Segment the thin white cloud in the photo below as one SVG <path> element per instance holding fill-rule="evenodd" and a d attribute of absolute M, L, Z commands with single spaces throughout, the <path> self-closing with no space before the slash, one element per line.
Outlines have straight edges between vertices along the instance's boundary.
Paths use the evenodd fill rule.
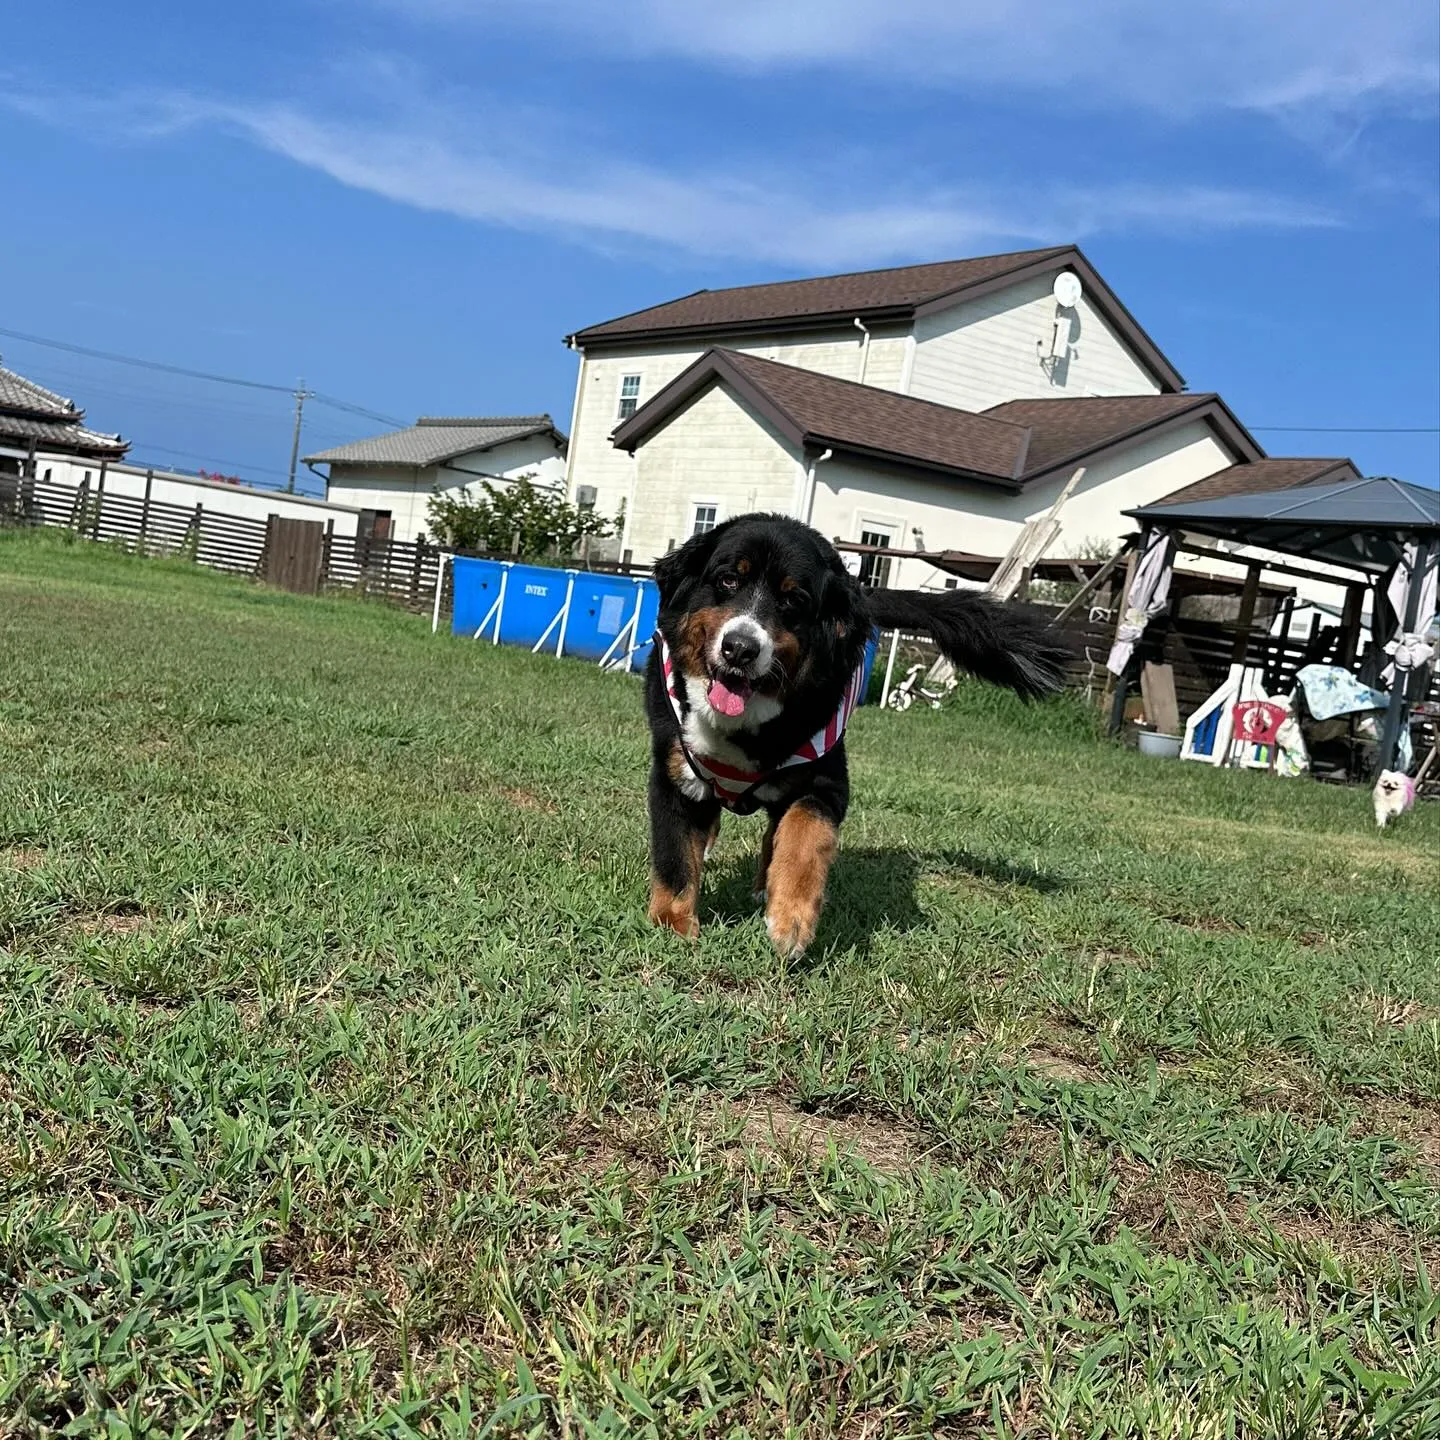
<path fill-rule="evenodd" d="M 537 29 L 571 37 L 586 49 L 641 57 L 672 56 L 732 69 L 840 68 L 872 80 L 900 77 L 990 91 L 1043 93 L 1057 113 L 1138 106 L 1174 116 L 1229 109 L 1287 114 L 1304 111 L 1364 114 L 1383 107 L 1433 111 L 1440 79 L 1440 6 L 1421 0 L 1209 0 L 1203 6 L 1178 0 L 825 0 L 629 0 L 623 5 L 601 5 L 587 0 L 366 0 L 425 22 Z"/>
<path fill-rule="evenodd" d="M 198 128 L 223 130 L 353 188 L 408 206 L 529 232 L 560 235 L 597 248 L 656 247 L 693 256 L 740 260 L 803 271 L 922 259 L 1015 245 L 1047 244 L 1105 234 L 1317 227 L 1339 224 L 1333 212 L 1306 201 L 1235 187 L 1192 184 L 1079 184 L 915 188 L 838 169 L 829 177 L 800 179 L 778 166 L 751 164 L 709 173 L 679 173 L 640 163 L 614 163 L 593 149 L 508 107 L 490 107 L 470 96 L 471 120 L 462 123 L 454 106 L 396 108 L 388 104 L 363 115 L 312 112 L 292 104 L 252 104 L 172 94 L 134 97 L 81 111 L 69 100 L 63 110 L 19 100 L 32 115 L 146 143 Z"/>

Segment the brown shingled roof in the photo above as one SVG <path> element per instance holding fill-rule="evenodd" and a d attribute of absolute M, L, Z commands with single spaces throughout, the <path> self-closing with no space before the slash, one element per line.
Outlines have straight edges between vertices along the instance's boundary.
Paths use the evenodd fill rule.
<path fill-rule="evenodd" d="M 1335 483 L 1361 478 L 1358 470 L 1348 458 L 1284 458 L 1275 457 L 1230 466 L 1153 502 L 1158 505 L 1223 498 L 1234 495 L 1260 493 L 1320 482 Z"/>
<path fill-rule="evenodd" d="M 725 385 L 798 448 L 834 448 L 856 456 L 1017 489 L 1173 423 L 1205 419 L 1234 453 L 1257 462 L 1264 454 L 1217 395 L 1148 395 L 1012 401 L 978 414 L 727 349 L 711 348 L 612 433 L 612 444 L 632 452 L 692 399 L 718 382 Z"/>
<path fill-rule="evenodd" d="M 1106 318 L 1167 390 L 1182 390 L 1183 379 L 1077 247 L 1065 245 L 979 257 L 713 290 L 703 290 L 579 330 L 566 340 L 590 349 L 698 338 L 713 343 L 725 337 L 851 324 L 855 318 L 874 323 L 904 322 L 979 295 L 1066 267 L 1080 275 L 1088 301 Z"/>
<path fill-rule="evenodd" d="M 1234 451 L 1248 459 L 1259 459 L 1264 453 L 1216 393 L 1189 393 L 1030 399 L 1005 402 L 983 412 L 987 417 L 1029 427 L 1033 431 L 1024 474 L 1027 481 L 1122 441 L 1183 418 L 1207 418 L 1215 422 Z"/>
<path fill-rule="evenodd" d="M 617 429 L 612 438 L 616 447 L 633 450 L 692 398 L 716 383 L 724 383 L 798 447 L 835 448 L 854 455 L 896 462 L 955 476 L 973 478 L 1018 489 L 1028 438 L 1025 428 L 993 418 L 732 351 L 712 349 L 694 363 Z"/>
<path fill-rule="evenodd" d="M 1064 255 L 1067 247 L 1051 248 L 714 290 L 704 290 L 580 330 L 575 337 L 581 344 L 610 337 L 648 331 L 838 315 L 846 318 L 889 309 L 911 310 L 918 304 L 1009 272 L 1023 264 Z"/>

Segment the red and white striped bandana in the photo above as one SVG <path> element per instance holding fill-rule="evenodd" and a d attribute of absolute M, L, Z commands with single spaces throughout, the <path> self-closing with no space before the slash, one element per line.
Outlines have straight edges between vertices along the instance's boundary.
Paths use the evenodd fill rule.
<path fill-rule="evenodd" d="M 717 760 L 699 757 L 681 740 L 681 747 L 693 772 L 710 787 L 717 800 L 728 809 L 741 808 L 749 793 L 780 770 L 817 761 L 837 744 L 843 735 L 850 717 L 860 700 L 865 667 L 863 657 L 850 680 L 835 712 L 821 729 L 772 770 L 756 772 L 729 766 Z M 657 632 L 666 690 L 683 735 L 684 718 L 677 691 L 677 678 L 665 638 Z"/>

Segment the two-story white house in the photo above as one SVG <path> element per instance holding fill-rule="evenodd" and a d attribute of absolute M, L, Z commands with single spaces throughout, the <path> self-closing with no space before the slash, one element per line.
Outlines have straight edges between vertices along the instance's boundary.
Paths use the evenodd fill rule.
<path fill-rule="evenodd" d="M 642 563 L 734 514 L 762 508 L 798 516 L 836 539 L 895 549 L 1005 555 L 1026 520 L 1047 510 L 1078 466 L 1086 472 L 1064 507 L 1056 553 L 1076 553 L 1089 541 L 1114 541 L 1133 527 L 1122 512 L 1233 468 L 1263 462 L 1264 451 L 1217 394 L 1187 394 L 1182 377 L 1076 246 L 1061 247 L 695 294 L 590 327 L 567 338 L 581 356 L 566 472 L 569 497 L 625 519 L 618 544 Z M 941 576 L 922 560 L 864 561 L 870 583 L 912 586 L 939 583 Z"/>

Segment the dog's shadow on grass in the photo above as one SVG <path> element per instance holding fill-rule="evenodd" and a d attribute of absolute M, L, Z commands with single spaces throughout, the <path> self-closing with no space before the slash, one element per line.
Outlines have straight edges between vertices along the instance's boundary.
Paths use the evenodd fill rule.
<path fill-rule="evenodd" d="M 811 956 L 842 949 L 867 954 L 874 934 L 886 929 L 902 933 L 919 928 L 927 919 L 918 897 L 922 879 L 942 884 L 957 878 L 996 887 L 1017 886 L 1048 895 L 1069 888 L 1071 881 L 1026 865 L 961 849 L 922 851 L 889 847 L 846 847 L 842 844 L 830 874 L 825 906 Z M 758 915 L 762 907 L 752 892 L 757 858 L 750 856 L 722 861 L 709 872 L 702 918 L 706 923 L 726 925 L 740 923 Z"/>

